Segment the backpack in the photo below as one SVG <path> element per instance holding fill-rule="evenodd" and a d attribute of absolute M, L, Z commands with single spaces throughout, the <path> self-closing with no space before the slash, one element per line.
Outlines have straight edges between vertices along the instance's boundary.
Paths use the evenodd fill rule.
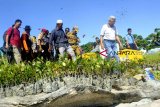
<path fill-rule="evenodd" d="M 50 34 L 48 34 L 48 35 L 43 37 L 44 43 L 44 45 L 49 45 L 49 40 Z"/>
<path fill-rule="evenodd" d="M 3 41 L 4 41 L 3 45 L 5 48 L 6 42 L 6 40 L 7 30 L 6 30 L 3 35 Z M 13 36 L 14 29 L 12 27 L 11 34 L 9 35 L 8 42 L 10 46 L 10 42 L 11 36 Z"/>
<path fill-rule="evenodd" d="M 6 30 L 3 35 L 3 41 L 4 41 L 3 45 L 0 49 L 3 53 L 6 53 L 7 51 L 11 51 L 10 48 L 8 49 L 5 48 L 6 44 L 6 40 L 7 30 Z M 13 27 L 10 35 L 8 39 L 8 43 L 10 46 L 10 40 L 13 35 L 14 30 Z"/>

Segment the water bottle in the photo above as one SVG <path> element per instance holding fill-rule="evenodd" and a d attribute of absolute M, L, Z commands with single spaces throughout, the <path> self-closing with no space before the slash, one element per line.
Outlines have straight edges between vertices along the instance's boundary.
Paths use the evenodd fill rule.
<path fill-rule="evenodd" d="M 155 80 L 155 78 L 152 72 L 151 73 L 152 68 L 145 68 L 146 78 L 146 80 Z"/>

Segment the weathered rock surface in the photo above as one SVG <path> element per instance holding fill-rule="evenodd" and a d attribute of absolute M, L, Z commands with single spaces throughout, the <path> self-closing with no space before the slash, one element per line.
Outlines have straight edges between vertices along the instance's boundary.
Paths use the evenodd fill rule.
<path fill-rule="evenodd" d="M 86 77 L 83 75 L 79 77 L 73 77 L 57 78 L 53 80 L 49 79 L 40 80 L 38 81 L 34 84 L 30 84 L 26 86 L 22 84 L 18 86 L 13 87 L 1 88 L 0 91 L 0 107 L 83 107 L 81 106 L 92 107 L 100 106 L 109 107 L 140 107 L 143 105 L 146 105 L 142 107 L 152 107 L 154 104 L 154 107 L 160 102 L 159 100 L 155 101 L 153 100 L 160 99 L 160 82 L 158 81 L 148 81 L 146 82 L 138 81 L 132 78 L 128 79 L 111 80 L 110 78 L 106 78 L 96 77 L 94 78 L 90 77 Z M 113 90 L 112 88 L 113 85 Z"/>
<path fill-rule="evenodd" d="M 114 107 L 160 107 L 160 100 L 157 100 L 153 101 L 150 99 L 143 99 L 138 102 L 134 102 L 129 104 L 120 104 L 117 106 Z"/>

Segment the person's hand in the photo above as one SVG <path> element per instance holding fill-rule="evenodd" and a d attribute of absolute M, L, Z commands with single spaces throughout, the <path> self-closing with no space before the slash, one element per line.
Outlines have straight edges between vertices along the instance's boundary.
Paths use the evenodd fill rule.
<path fill-rule="evenodd" d="M 120 44 L 120 49 L 123 49 L 123 46 L 120 42 L 119 46 Z"/>
<path fill-rule="evenodd" d="M 130 46 L 128 44 L 127 48 L 130 49 Z"/>
<path fill-rule="evenodd" d="M 5 47 L 7 50 L 9 47 L 9 45 L 7 43 Z"/>
<path fill-rule="evenodd" d="M 135 48 L 137 51 L 138 48 L 137 44 L 135 44 Z"/>
<path fill-rule="evenodd" d="M 29 50 L 26 50 L 26 53 L 29 53 Z"/>
<path fill-rule="evenodd" d="M 49 47 L 48 52 L 51 53 L 51 49 Z"/>

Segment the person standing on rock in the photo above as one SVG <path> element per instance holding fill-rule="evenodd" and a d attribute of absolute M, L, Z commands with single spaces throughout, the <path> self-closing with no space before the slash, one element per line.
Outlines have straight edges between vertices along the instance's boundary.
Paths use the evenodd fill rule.
<path fill-rule="evenodd" d="M 64 57 L 64 52 L 67 51 L 67 53 L 71 55 L 73 61 L 74 60 L 75 62 L 76 58 L 75 54 L 71 46 L 69 45 L 67 36 L 66 35 L 63 29 L 63 21 L 61 20 L 57 20 L 56 27 L 51 33 L 51 35 L 49 39 L 49 45 L 50 43 L 48 51 L 51 52 L 51 51 L 53 47 L 57 50 L 55 51 L 59 51 L 61 57 Z"/>
<path fill-rule="evenodd" d="M 123 48 L 122 44 L 117 33 L 115 25 L 116 20 L 115 16 L 110 16 L 108 22 L 108 24 L 103 25 L 102 30 L 101 28 L 100 39 L 100 45 L 102 49 L 106 49 L 107 53 L 107 57 L 110 59 L 111 58 L 117 58 L 115 59 L 119 62 L 120 61 L 116 51 L 117 51 L 117 48 L 116 43 L 117 41 L 119 45 L 122 49 Z"/>

